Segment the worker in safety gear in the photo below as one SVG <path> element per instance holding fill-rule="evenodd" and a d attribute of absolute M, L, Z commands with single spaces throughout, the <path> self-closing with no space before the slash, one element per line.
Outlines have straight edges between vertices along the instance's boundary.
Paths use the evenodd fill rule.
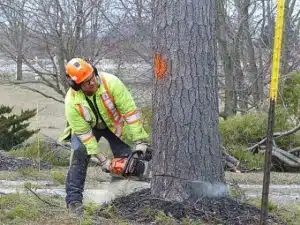
<path fill-rule="evenodd" d="M 147 141 L 149 137 L 143 127 L 134 101 L 130 93 L 121 81 L 115 76 L 111 74 L 103 72 L 98 74 L 97 69 L 86 61 L 80 58 L 73 58 L 65 66 L 67 76 L 71 88 L 68 91 L 65 98 L 65 114 L 69 125 L 60 140 L 66 140 L 69 136 L 71 143 L 73 153 L 66 183 L 66 199 L 67 207 L 74 211 L 82 208 L 82 204 L 84 185 L 89 161 L 92 155 L 97 158 L 102 169 L 108 171 L 110 170 L 110 160 L 104 156 L 98 146 L 99 138 L 104 137 L 109 143 L 114 157 L 126 157 L 131 153 L 131 149 L 145 152 L 147 148 Z M 129 141 L 134 144 L 130 146 Z"/>

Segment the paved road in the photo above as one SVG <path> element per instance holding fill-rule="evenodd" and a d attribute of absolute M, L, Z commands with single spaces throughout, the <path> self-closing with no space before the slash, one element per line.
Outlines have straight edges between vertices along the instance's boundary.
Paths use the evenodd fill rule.
<path fill-rule="evenodd" d="M 131 180 L 120 180 L 112 183 L 108 182 L 104 182 L 100 183 L 97 187 L 90 188 L 86 188 L 84 193 L 84 197 L 85 201 L 92 201 L 98 203 L 104 203 L 110 201 L 115 198 L 121 196 L 129 194 L 136 191 L 150 187 L 150 184 L 146 182 L 135 181 Z M 54 183 L 47 181 L 14 181 L 0 180 L 0 193 L 5 194 L 18 192 L 23 193 L 29 192 L 26 190 L 24 188 L 25 183 L 30 183 L 36 187 L 41 187 L 39 188 L 35 188 L 34 191 L 39 194 L 45 195 L 65 197 L 65 186 L 54 186 Z"/>
<path fill-rule="evenodd" d="M 84 194 L 85 201 L 93 201 L 97 203 L 102 203 L 107 202 L 119 196 L 125 195 L 141 189 L 149 188 L 150 184 L 146 182 L 135 181 L 131 180 L 122 180 L 111 183 L 107 182 L 100 183 L 97 187 L 87 188 Z M 300 185 L 271 185 L 269 199 L 279 204 L 285 204 L 300 203 Z M 55 186 L 52 182 L 46 181 L 32 181 L 31 184 L 37 186 L 42 186 L 34 191 L 40 194 L 50 195 L 55 196 L 65 196 L 65 191 L 64 186 Z M 24 184 L 29 182 L 19 181 L 14 181 L 0 180 L 0 193 L 3 193 L 26 192 L 24 188 Z M 239 184 L 240 187 L 244 192 L 247 198 L 251 199 L 252 198 L 256 199 L 260 198 L 262 191 L 262 185 L 251 185 Z"/>
<path fill-rule="evenodd" d="M 271 185 L 269 191 L 269 199 L 279 204 L 287 204 L 300 203 L 300 185 Z M 262 185 L 238 185 L 245 191 L 245 195 L 249 198 L 260 198 L 262 194 Z"/>

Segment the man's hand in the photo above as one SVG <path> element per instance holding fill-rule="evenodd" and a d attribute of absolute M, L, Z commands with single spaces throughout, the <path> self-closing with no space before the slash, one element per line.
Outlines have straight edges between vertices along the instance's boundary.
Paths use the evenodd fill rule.
<path fill-rule="evenodd" d="M 110 171 L 111 167 L 111 160 L 107 159 L 105 156 L 100 153 L 95 155 L 94 156 L 98 159 L 99 163 L 97 164 L 99 164 L 103 171 L 108 172 Z"/>
<path fill-rule="evenodd" d="M 111 168 L 111 160 L 107 159 L 104 161 L 100 162 L 101 169 L 105 172 L 109 172 Z"/>
<path fill-rule="evenodd" d="M 148 143 L 144 142 L 137 142 L 134 148 L 134 150 L 138 151 L 142 151 L 143 153 L 143 160 L 148 161 L 150 161 L 152 158 L 152 153 L 150 148 L 149 147 Z"/>
<path fill-rule="evenodd" d="M 138 143 L 137 141 L 134 147 L 134 150 L 137 151 L 142 151 L 143 153 L 144 154 L 145 154 L 148 147 L 148 144 L 145 142 L 143 142 L 139 141 Z"/>

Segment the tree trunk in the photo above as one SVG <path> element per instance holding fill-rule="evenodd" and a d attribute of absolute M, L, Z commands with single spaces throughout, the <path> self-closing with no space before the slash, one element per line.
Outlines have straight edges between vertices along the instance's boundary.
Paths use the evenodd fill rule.
<path fill-rule="evenodd" d="M 233 58 L 228 46 L 229 43 L 227 35 L 226 24 L 226 12 L 224 6 L 224 0 L 217 0 L 217 36 L 220 56 L 222 63 L 224 72 L 225 82 L 225 96 L 224 117 L 225 119 L 236 114 L 237 103 L 236 100 L 235 86 L 233 68 Z"/>
<path fill-rule="evenodd" d="M 292 23 L 295 4 L 297 2 L 294 0 L 286 0 L 285 5 L 285 21 L 283 34 L 282 53 L 282 60 L 281 72 L 280 81 L 280 93 L 283 93 L 283 90 L 285 82 L 286 76 L 287 75 L 291 72 L 289 66 L 289 62 L 292 46 L 291 48 L 290 43 L 296 42 L 295 40 L 291 40 L 293 35 Z"/>
<path fill-rule="evenodd" d="M 288 72 L 288 65 L 289 47 L 288 49 L 289 41 L 290 20 L 289 15 L 289 0 L 286 0 L 285 5 L 285 23 L 283 35 L 282 52 L 282 61 L 281 74 L 281 78 L 280 83 L 283 79 L 285 74 L 286 75 Z M 282 87 L 284 86 L 283 84 Z"/>
<path fill-rule="evenodd" d="M 235 95 L 237 100 L 238 110 L 242 112 L 242 114 L 247 112 L 248 110 L 248 90 L 245 84 L 246 84 L 244 73 L 241 66 L 241 51 L 240 47 L 242 42 L 241 37 L 243 28 L 241 24 L 238 29 L 238 31 L 233 40 L 232 61 L 233 59 L 233 72 L 236 79 L 236 86 L 235 91 L 236 89 L 236 95 Z"/>
<path fill-rule="evenodd" d="M 285 5 L 285 22 L 283 36 L 283 41 L 282 52 L 283 50 L 282 57 L 282 65 L 281 74 L 282 74 L 281 78 L 290 73 L 291 71 L 289 64 L 291 52 L 292 47 L 291 44 L 297 42 L 297 39 L 293 40 L 293 33 L 297 32 L 296 31 L 294 27 L 294 30 L 293 27 L 294 25 L 292 21 L 296 19 L 293 16 L 295 9 L 296 0 L 286 0 Z"/>
<path fill-rule="evenodd" d="M 82 39 L 83 21 L 84 16 L 83 13 L 83 0 L 76 0 L 76 11 L 75 28 L 75 33 L 74 46 L 73 44 L 74 50 L 74 55 L 82 55 Z"/>
<path fill-rule="evenodd" d="M 16 58 L 17 67 L 16 76 L 16 80 L 21 80 L 23 79 L 22 72 L 23 57 L 22 52 L 21 52 L 17 54 L 17 60 Z"/>
<path fill-rule="evenodd" d="M 198 0 L 182 1 L 154 0 L 153 10 L 154 14 L 153 32 L 154 36 L 153 43 L 155 59 L 155 74 L 156 80 L 154 85 L 153 100 L 153 110 L 154 114 L 153 125 L 153 146 L 155 150 L 153 157 L 153 174 L 151 190 L 153 195 L 164 199 L 182 201 L 192 196 L 191 182 L 197 182 L 210 185 L 224 181 L 224 173 L 219 135 L 217 70 L 216 57 L 216 0 Z M 206 190 L 199 188 L 198 194 L 206 196 L 210 194 Z"/>
<path fill-rule="evenodd" d="M 245 83 L 245 77 L 243 71 L 241 67 L 240 52 L 239 45 L 240 41 L 241 40 L 237 39 L 238 44 L 236 45 L 235 43 L 234 58 L 234 73 L 236 77 L 237 82 L 236 87 L 237 91 L 236 91 L 238 99 L 238 107 L 242 114 L 246 113 L 248 110 L 248 92 Z"/>
<path fill-rule="evenodd" d="M 249 14 L 250 0 L 243 1 L 235 0 L 235 2 L 237 9 L 238 13 L 238 17 L 242 27 L 243 34 L 242 38 L 244 39 L 245 45 L 245 52 L 244 52 L 246 57 L 244 60 L 244 64 L 247 69 L 250 78 L 251 86 L 250 90 L 253 97 L 253 102 L 256 103 L 257 109 L 261 103 L 263 99 L 263 85 L 262 76 L 259 76 L 257 66 L 254 47 L 252 40 L 252 38 L 250 28 Z"/>
<path fill-rule="evenodd" d="M 62 81 L 62 85 L 64 89 L 65 93 L 69 88 L 69 87 L 65 73 L 65 57 L 63 44 L 61 41 L 58 51 L 58 53 L 56 57 L 56 62 L 58 66 L 59 70 L 60 77 Z M 68 58 L 67 60 L 69 60 Z"/>

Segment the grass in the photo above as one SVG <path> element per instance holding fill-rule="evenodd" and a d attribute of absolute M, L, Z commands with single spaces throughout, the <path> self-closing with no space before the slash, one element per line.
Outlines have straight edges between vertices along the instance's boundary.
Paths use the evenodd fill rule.
<path fill-rule="evenodd" d="M 15 224 L 27 224 L 36 225 L 41 224 L 46 225 L 51 224 L 74 225 L 76 224 L 89 225 L 95 224 L 95 220 L 100 224 L 108 225 L 113 224 L 126 225 L 135 224 L 118 218 L 113 206 L 106 209 L 105 214 L 106 219 L 97 217 L 96 212 L 99 207 L 99 205 L 92 203 L 87 203 L 84 219 L 81 223 L 69 214 L 64 205 L 64 199 L 56 197 L 49 198 L 43 196 L 44 199 L 56 205 L 56 207 L 51 206 L 43 202 L 34 196 L 16 193 L 3 196 L 0 197 L 0 224 L 12 225 Z M 277 215 L 287 222 L 290 225 L 296 225 L 300 224 L 300 204 L 280 206 L 271 201 L 268 209 L 270 214 Z M 167 215 L 164 212 L 160 211 L 156 213 L 149 212 L 155 219 L 156 224 L 170 225 L 174 224 L 173 218 Z M 198 225 L 207 224 L 200 221 L 192 221 L 186 218 L 182 221 L 184 225 Z M 249 203 L 254 205 L 260 208 L 260 199 L 250 200 Z"/>
<path fill-rule="evenodd" d="M 65 203 L 63 198 L 59 197 L 48 197 L 42 196 L 43 199 L 48 201 L 56 206 L 51 206 L 40 200 L 36 197 L 32 195 L 27 195 L 18 193 L 5 195 L 0 197 L 0 224 L 11 225 L 21 224 L 24 225 L 41 225 L 39 224 L 48 225 L 56 224 L 65 225 L 90 225 L 94 224 L 96 220 L 98 222 L 96 224 L 111 225 L 125 225 L 132 224 L 124 220 L 116 218 L 112 208 L 106 212 L 111 214 L 112 218 L 110 219 L 99 218 L 96 214 L 95 216 L 96 211 L 99 207 L 99 205 L 92 203 L 87 203 L 84 218 L 80 220 L 72 216 L 65 207 Z"/>
<path fill-rule="evenodd" d="M 24 194 L 16 193 L 5 195 L 0 197 L 0 224 L 11 225 L 22 224 L 27 225 L 41 225 L 39 224 L 48 225 L 52 224 L 71 225 L 90 225 L 95 224 L 95 213 L 99 206 L 99 205 L 92 203 L 87 203 L 84 218 L 80 221 L 69 213 L 65 206 L 65 202 L 63 198 L 59 197 L 51 197 L 40 196 L 45 200 L 56 206 L 52 206 L 40 200 L 36 197 L 32 195 L 26 195 Z M 117 220 L 115 217 L 111 220 L 105 220 L 99 223 L 105 225 L 114 224 L 125 224 L 128 222 L 121 220 Z M 102 220 L 97 218 L 97 222 L 98 220 Z"/>
<path fill-rule="evenodd" d="M 29 167 L 25 167 L 27 168 L 23 168 L 16 170 L 18 171 L 0 171 L 0 180 L 52 180 L 53 176 L 52 174 L 58 172 L 63 173 L 67 173 L 67 167 L 54 167 L 50 170 L 46 169 L 38 170 L 37 168 Z"/>
<path fill-rule="evenodd" d="M 37 142 L 36 142 L 27 147 L 20 149 L 12 150 L 7 153 L 11 156 L 18 157 L 25 157 L 34 160 L 35 162 L 39 162 L 39 161 L 43 162 L 48 163 L 55 166 L 67 166 L 69 163 L 69 152 L 61 152 L 57 153 L 53 151 L 52 152 L 51 146 L 48 146 L 45 142 L 41 141 L 40 141 L 38 145 Z"/>
<path fill-rule="evenodd" d="M 175 220 L 171 217 L 167 215 L 162 211 L 159 211 L 155 216 L 155 220 L 156 224 L 161 225 L 173 225 L 175 222 Z"/>
<path fill-rule="evenodd" d="M 41 201 L 31 194 L 27 195 L 19 194 L 8 194 L 0 197 L 0 224 L 34 224 L 32 225 L 41 224 L 78 224 L 75 219 L 69 215 L 65 207 L 65 203 L 63 198 L 52 197 L 52 198 L 42 197 L 54 203 L 60 207 L 55 208 Z M 6 172 L 7 179 L 11 180 L 12 177 L 16 177 L 19 179 L 24 175 L 28 181 L 32 178 L 46 180 L 51 180 L 60 185 L 64 184 L 67 171 L 67 167 L 54 167 L 51 171 L 47 170 L 27 169 L 23 171 L 10 172 Z M 271 202 L 269 207 L 270 213 L 278 215 L 292 225 L 300 224 L 300 205 L 291 205 L 279 206 Z M 261 184 L 263 177 L 262 173 L 252 173 L 242 174 L 226 172 L 226 178 L 227 182 L 234 181 L 238 183 L 257 184 Z M 300 179 L 300 174 L 275 173 L 271 173 L 271 180 L 273 184 L 286 184 L 297 183 Z M 118 218 L 113 205 L 104 212 L 106 219 L 101 220 L 101 224 L 107 225 L 114 224 L 133 224 Z M 89 225 L 90 224 L 94 224 L 95 217 L 95 213 L 99 207 L 97 204 L 89 203 L 87 206 L 85 218 L 81 224 Z M 155 220 L 157 224 L 172 224 L 172 218 L 162 212 L 154 212 L 150 210 L 146 214 L 151 215 Z M 87 184 L 89 185 L 95 183 L 102 176 L 99 172 L 99 167 L 90 167 L 88 173 Z M 190 221 L 187 217 L 182 224 L 187 225 L 200 225 L 205 223 L 199 221 Z M 260 200 L 251 200 L 250 203 L 260 207 Z M 233 194 L 237 198 L 243 195 L 243 193 L 235 192 Z M 5 171 L 0 173 L 0 178 L 5 175 Z M 30 185 L 30 186 L 34 191 L 35 186 L 28 184 L 26 186 Z"/>
<path fill-rule="evenodd" d="M 32 195 L 27 196 L 20 194 L 10 194 L 0 197 L 0 224 L 30 224 L 34 225 L 39 224 L 78 224 L 76 220 L 70 216 L 65 208 L 64 198 L 47 198 L 49 201 L 53 201 L 62 208 L 54 208 L 42 202 Z M 39 170 L 31 167 L 20 169 L 14 172 L 0 171 L 0 180 L 19 180 L 32 181 L 47 180 L 52 181 L 56 185 L 64 185 L 68 169 L 68 163 L 59 164 L 50 170 Z M 270 212 L 280 216 L 291 225 L 300 224 L 300 205 L 277 206 L 271 203 L 269 208 Z M 246 184 L 262 184 L 263 177 L 263 173 L 234 173 L 226 172 L 225 176 L 227 183 L 232 182 Z M 277 173 L 271 172 L 271 184 L 299 184 L 300 180 L 300 173 Z M 106 180 L 109 175 L 102 173 L 100 167 L 89 167 L 87 177 L 87 186 L 91 187 L 98 184 Z M 106 219 L 101 220 L 101 224 L 107 225 L 114 224 L 120 224 L 124 225 L 129 223 L 118 218 L 114 211 L 113 207 L 104 213 L 110 216 Z M 26 148 L 8 153 L 17 156 L 22 156 L 32 158 L 36 161 L 37 150 L 35 145 Z M 94 204 L 88 204 L 86 212 L 85 219 L 81 224 L 85 225 L 94 224 L 94 216 L 98 206 Z M 261 158 L 251 157 L 241 152 L 238 158 L 246 161 L 252 167 L 259 167 L 261 164 Z M 172 224 L 172 218 L 162 212 L 158 212 L 153 215 L 157 224 Z M 56 160 L 54 155 L 41 145 L 41 157 L 42 161 L 47 161 L 56 164 Z M 104 140 L 100 145 L 106 155 L 110 155 L 111 152 Z M 191 221 L 186 218 L 183 225 L 200 225 L 204 223 L 200 222 Z M 236 197 L 242 197 L 243 193 L 235 190 L 232 194 Z M 251 204 L 260 204 L 260 202 L 253 202 Z"/>
<path fill-rule="evenodd" d="M 48 180 L 53 181 L 58 183 L 56 184 L 64 184 L 64 180 L 67 175 L 68 167 L 54 167 L 50 170 L 40 170 L 30 167 L 26 168 L 23 168 L 16 171 L 0 171 L 0 180 L 32 180 L 36 181 L 41 180 Z M 239 173 L 225 172 L 225 178 L 228 183 L 232 182 L 236 182 L 242 184 L 262 184 L 263 178 L 263 172 L 249 173 Z M 271 172 L 271 184 L 300 184 L 300 173 L 289 173 Z M 103 173 L 99 167 L 89 166 L 87 176 L 87 181 L 89 184 L 93 184 L 109 180 L 109 176 L 107 173 Z"/>
<path fill-rule="evenodd" d="M 271 201 L 269 201 L 269 204 L 268 209 L 269 213 L 275 215 L 279 216 L 282 220 L 286 221 L 289 225 L 299 225 L 300 223 L 300 204 L 283 205 L 283 206 L 277 204 Z M 249 201 L 250 204 L 254 205 L 259 208 L 261 207 L 261 199 L 254 199 Z"/>
<path fill-rule="evenodd" d="M 247 146 L 239 145 L 230 145 L 227 149 L 229 154 L 230 154 L 240 161 L 242 165 L 247 167 L 248 168 L 252 169 L 253 168 L 263 168 L 264 162 L 264 154 L 262 153 L 253 154 L 245 149 L 247 149 Z"/>
<path fill-rule="evenodd" d="M 59 185 L 65 184 L 66 178 L 66 173 L 61 171 L 53 171 L 51 172 L 52 178 L 55 182 L 56 183 Z"/>
<path fill-rule="evenodd" d="M 50 170 L 38 170 L 37 168 L 30 167 L 26 168 L 23 168 L 16 171 L 0 171 L 0 180 L 19 181 L 29 181 L 27 182 L 36 181 L 49 181 L 53 183 L 53 185 L 64 185 L 65 183 L 68 171 L 68 167 L 54 167 Z M 102 172 L 100 167 L 89 166 L 86 181 L 86 188 L 92 188 L 98 186 L 100 182 L 106 182 L 110 180 L 110 175 L 106 173 Z"/>
<path fill-rule="evenodd" d="M 15 224 L 50 224 L 49 221 L 55 222 L 52 224 L 76 224 L 74 219 L 68 213 L 66 209 L 64 209 L 63 204 L 64 203 L 62 198 L 51 198 L 43 197 L 52 203 L 57 205 L 57 207 L 52 207 L 41 201 L 35 197 L 30 195 L 25 195 L 17 193 L 15 194 L 11 194 L 0 197 L 0 218 L 1 224 L 8 224 L 6 225 Z M 68 223 L 60 223 L 59 220 L 64 221 L 68 221 Z M 47 221 L 47 223 L 41 223 L 41 221 Z"/>
<path fill-rule="evenodd" d="M 236 182 L 242 184 L 254 184 L 261 185 L 263 182 L 263 174 L 262 172 L 252 173 L 234 173 L 226 172 L 225 174 L 225 178 L 227 182 Z M 271 184 L 300 184 L 300 174 L 298 173 L 289 173 L 271 172 Z"/>

